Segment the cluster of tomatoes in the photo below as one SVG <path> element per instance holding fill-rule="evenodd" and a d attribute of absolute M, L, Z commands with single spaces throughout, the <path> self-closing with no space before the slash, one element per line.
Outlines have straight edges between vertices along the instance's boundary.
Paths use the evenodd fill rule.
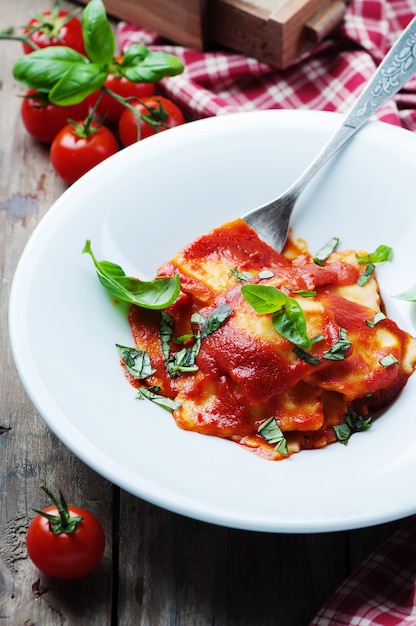
<path fill-rule="evenodd" d="M 46 94 L 30 88 L 22 101 L 21 114 L 24 126 L 31 135 L 39 141 L 50 145 L 51 162 L 57 174 L 68 183 L 72 183 L 97 164 L 118 151 L 122 147 L 130 145 L 153 134 L 184 123 L 184 115 L 174 102 L 156 93 L 157 83 L 133 82 L 116 72 L 122 57 L 114 58 L 113 71 L 108 74 L 103 86 L 121 98 L 117 100 L 103 89 L 92 94 L 79 103 L 67 106 L 60 106 L 51 102 Z M 64 45 L 85 55 L 81 24 L 80 19 L 60 10 L 55 13 L 46 12 L 28 23 L 23 44 L 25 54 L 30 54 L 35 49 Z"/>

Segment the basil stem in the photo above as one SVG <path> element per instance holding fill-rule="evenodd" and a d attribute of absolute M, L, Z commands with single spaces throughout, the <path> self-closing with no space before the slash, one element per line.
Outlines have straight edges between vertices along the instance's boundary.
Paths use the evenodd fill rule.
<path fill-rule="evenodd" d="M 167 307 L 175 301 L 179 294 L 180 288 L 180 283 L 179 274 L 173 277 L 157 278 L 151 281 L 142 281 L 136 278 L 126 276 L 124 270 L 119 266 L 108 261 L 98 261 L 93 252 L 91 246 L 91 242 L 87 240 L 82 253 L 88 253 L 91 257 L 95 266 L 99 280 L 112 296 L 119 300 L 136 305 L 143 308 L 152 309 L 163 309 Z"/>

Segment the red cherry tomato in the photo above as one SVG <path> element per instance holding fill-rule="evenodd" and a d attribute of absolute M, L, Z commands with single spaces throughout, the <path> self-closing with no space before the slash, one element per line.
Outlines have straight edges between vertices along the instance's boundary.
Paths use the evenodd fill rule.
<path fill-rule="evenodd" d="M 93 122 L 91 125 L 93 132 L 87 136 L 79 136 L 76 130 L 72 124 L 68 124 L 57 134 L 52 143 L 50 153 L 51 162 L 55 170 L 59 176 L 69 183 L 74 182 L 93 167 L 110 156 L 118 151 L 118 145 L 114 134 L 106 127 Z M 77 122 L 77 126 L 83 127 L 83 122 Z"/>
<path fill-rule="evenodd" d="M 24 30 L 24 34 L 29 35 L 30 40 L 34 42 L 38 48 L 43 48 L 53 46 L 66 46 L 86 55 L 83 39 L 81 23 L 77 17 L 69 17 L 69 12 L 59 10 L 59 12 L 49 11 L 42 13 L 42 19 L 33 18 L 28 22 L 27 26 Z M 27 43 L 23 41 L 23 49 L 26 54 L 35 50 Z"/>
<path fill-rule="evenodd" d="M 67 505 L 61 493 L 61 502 L 46 508 L 38 513 L 31 523 L 26 536 L 26 543 L 29 556 L 36 567 L 48 576 L 64 579 L 74 579 L 83 577 L 92 571 L 99 563 L 103 555 L 105 547 L 105 537 L 103 529 L 97 518 L 91 513 L 83 509 Z M 52 516 L 49 520 L 44 514 Z"/>
<path fill-rule="evenodd" d="M 118 95 L 124 98 L 134 97 L 140 100 L 154 94 L 154 83 L 136 83 L 128 80 L 122 76 L 116 76 L 113 74 L 109 74 L 104 84 L 104 86 Z M 96 111 L 99 116 L 104 118 L 109 121 L 118 121 L 126 108 L 109 94 L 104 93 L 99 102 Z"/>
<path fill-rule="evenodd" d="M 39 141 L 50 144 L 58 132 L 67 124 L 69 119 L 83 119 L 88 115 L 89 109 L 89 105 L 86 100 L 78 104 L 69 106 L 59 106 L 54 104 L 49 101 L 46 94 L 39 93 L 32 89 L 30 89 L 22 100 L 21 109 L 21 115 L 24 126 L 29 133 Z"/>
<path fill-rule="evenodd" d="M 179 108 L 170 100 L 161 96 L 154 96 L 141 99 L 141 103 L 130 103 L 139 113 L 153 121 L 152 125 L 142 118 L 140 122 L 140 139 L 143 139 L 158 132 L 166 130 L 169 128 L 185 123 L 185 119 Z M 126 109 L 121 116 L 118 127 L 120 139 L 123 145 L 126 146 L 133 144 L 138 140 L 138 122 L 137 118 L 132 111 Z"/>

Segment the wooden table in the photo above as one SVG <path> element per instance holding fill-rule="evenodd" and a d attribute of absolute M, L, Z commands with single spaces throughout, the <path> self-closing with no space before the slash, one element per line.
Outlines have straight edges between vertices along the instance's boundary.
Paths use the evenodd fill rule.
<path fill-rule="evenodd" d="M 107 625 L 171 625 L 306 626 L 325 600 L 366 555 L 403 523 L 399 521 L 368 529 L 311 535 L 288 535 L 248 532 L 220 527 L 192 520 L 158 508 L 133 496 L 94 473 L 59 442 L 37 413 L 24 391 L 14 366 L 9 346 L 7 323 L 8 296 L 16 264 L 25 244 L 36 225 L 66 187 L 51 169 L 47 148 L 36 143 L 25 131 L 19 117 L 21 87 L 12 80 L 12 67 L 22 51 L 18 42 L 1 41 L 0 110 L 0 358 L 0 622 L 6 626 Z M 56 493 L 61 487 L 70 503 L 90 509 L 101 520 L 106 532 L 107 545 L 105 555 L 99 567 L 85 579 L 69 582 L 50 579 L 39 573 L 28 558 L 25 545 L 25 536 L 34 508 L 48 504 L 38 486 L 43 483 Z M 25 23 L 31 11 L 45 11 L 53 5 L 51 0 L 1 0 L 0 29 Z"/>

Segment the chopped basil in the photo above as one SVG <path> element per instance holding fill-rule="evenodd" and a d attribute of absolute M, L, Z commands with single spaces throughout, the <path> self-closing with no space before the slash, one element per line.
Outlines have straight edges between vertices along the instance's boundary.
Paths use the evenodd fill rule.
<path fill-rule="evenodd" d="M 339 237 L 333 237 L 326 245 L 321 248 L 313 259 L 314 263 L 318 264 L 318 265 L 322 266 L 324 261 L 332 254 L 338 245 L 339 241 Z"/>
<path fill-rule="evenodd" d="M 199 313 L 194 313 L 191 318 L 191 323 L 202 326 L 196 332 L 184 335 L 173 340 L 177 343 L 182 343 L 194 339 L 193 345 L 189 348 L 183 348 L 176 352 L 171 352 L 171 345 L 173 329 L 173 318 L 165 312 L 162 312 L 159 332 L 162 346 L 162 352 L 168 372 L 172 377 L 176 376 L 180 373 L 191 373 L 198 370 L 196 359 L 200 350 L 202 339 L 206 337 L 217 330 L 224 321 L 228 318 L 232 311 L 231 307 L 226 304 L 220 304 L 207 319 Z"/>
<path fill-rule="evenodd" d="M 360 286 L 364 286 L 368 281 L 371 277 L 374 272 L 376 266 L 372 263 L 368 263 L 364 271 L 358 279 L 357 282 Z"/>
<path fill-rule="evenodd" d="M 258 273 L 257 277 L 262 280 L 262 279 L 266 279 L 273 278 L 275 275 L 273 271 L 269 270 L 262 270 L 262 271 Z"/>
<path fill-rule="evenodd" d="M 313 297 L 317 295 L 317 292 L 313 290 L 312 291 L 304 290 L 298 290 L 294 291 L 295 294 L 303 297 Z"/>
<path fill-rule="evenodd" d="M 258 433 L 270 444 L 276 444 L 274 449 L 282 454 L 287 455 L 288 453 L 287 442 L 275 418 L 271 417 L 266 420 L 258 429 Z"/>
<path fill-rule="evenodd" d="M 120 356 L 123 361 L 128 372 L 136 379 L 144 379 L 153 374 L 156 370 L 151 365 L 150 357 L 146 351 L 141 350 L 116 344 Z"/>
<path fill-rule="evenodd" d="M 393 257 L 393 248 L 383 245 L 379 245 L 373 253 L 368 254 L 364 255 L 360 255 L 356 254 L 356 259 L 359 264 L 373 263 L 380 263 L 386 261 L 391 261 Z"/>
<path fill-rule="evenodd" d="M 330 360 L 338 361 L 346 358 L 345 352 L 351 347 L 351 343 L 347 336 L 347 332 L 344 328 L 340 328 L 339 338 L 337 342 L 327 351 L 323 355 L 325 359 Z"/>
<path fill-rule="evenodd" d="M 105 260 L 101 261 L 97 260 L 91 248 L 91 242 L 87 240 L 82 252 L 90 255 L 95 266 L 98 278 L 102 285 L 108 290 L 111 295 L 119 300 L 149 309 L 163 309 L 167 307 L 175 301 L 179 294 L 180 288 L 180 280 L 178 274 L 173 277 L 164 277 L 156 278 L 151 281 L 142 281 L 136 278 L 126 276 L 125 272 L 120 266 Z"/>
<path fill-rule="evenodd" d="M 373 318 L 373 320 L 365 320 L 366 324 L 371 328 L 374 328 L 378 323 L 386 318 L 385 314 L 381 312 L 376 312 Z"/>
<path fill-rule="evenodd" d="M 159 331 L 162 347 L 162 353 L 165 360 L 167 362 L 169 361 L 170 353 L 170 342 L 172 337 L 173 327 L 173 319 L 170 315 L 163 311 L 161 315 L 161 319 L 160 324 Z"/>
<path fill-rule="evenodd" d="M 158 405 L 170 411 L 173 411 L 177 409 L 181 406 L 181 403 L 175 401 L 170 398 L 161 395 L 155 391 L 150 388 L 144 387 L 139 387 L 137 395 L 137 399 L 143 400 L 144 399 L 148 399 Z"/>
<path fill-rule="evenodd" d="M 311 365 L 318 365 L 322 362 L 317 358 L 298 347 L 294 347 L 293 352 L 300 358 Z"/>
<path fill-rule="evenodd" d="M 356 259 L 359 264 L 367 264 L 365 269 L 363 273 L 356 282 L 361 286 L 364 286 L 368 281 L 372 275 L 375 269 L 375 263 L 381 263 L 387 261 L 391 261 L 393 257 L 393 252 L 392 248 L 384 245 L 379 245 L 375 251 L 369 254 L 364 255 L 360 255 L 356 254 Z"/>
<path fill-rule="evenodd" d="M 218 306 L 211 314 L 208 318 L 204 318 L 201 314 L 197 313 L 193 314 L 191 318 L 191 322 L 202 326 L 200 333 L 201 340 L 217 330 L 226 319 L 231 315 L 232 309 L 230 305 L 223 303 Z"/>
<path fill-rule="evenodd" d="M 272 323 L 276 331 L 285 338 L 296 345 L 305 349 L 309 349 L 311 345 L 311 341 L 307 336 L 306 319 L 303 310 L 299 304 L 295 299 L 288 296 L 274 286 L 251 284 L 242 286 L 241 293 L 248 303 L 260 314 L 268 314 L 272 313 Z"/>
<path fill-rule="evenodd" d="M 399 364 L 399 362 L 395 356 L 391 354 L 389 354 L 384 357 L 380 359 L 379 358 L 379 363 L 384 367 L 386 368 L 396 364 Z"/>
<path fill-rule="evenodd" d="M 229 276 L 234 275 L 238 281 L 245 282 L 250 280 L 253 278 L 253 274 L 249 272 L 243 272 L 239 271 L 237 267 L 234 268 L 229 271 Z"/>
<path fill-rule="evenodd" d="M 416 283 L 415 285 L 405 292 L 399 294 L 393 297 L 395 297 L 395 298 L 411 302 L 416 302 Z"/>
<path fill-rule="evenodd" d="M 354 433 L 369 429 L 371 426 L 371 417 L 365 418 L 361 415 L 353 411 L 347 415 L 344 423 L 334 426 L 333 427 L 338 441 L 344 445 L 348 445 L 348 442 L 350 438 Z"/>

